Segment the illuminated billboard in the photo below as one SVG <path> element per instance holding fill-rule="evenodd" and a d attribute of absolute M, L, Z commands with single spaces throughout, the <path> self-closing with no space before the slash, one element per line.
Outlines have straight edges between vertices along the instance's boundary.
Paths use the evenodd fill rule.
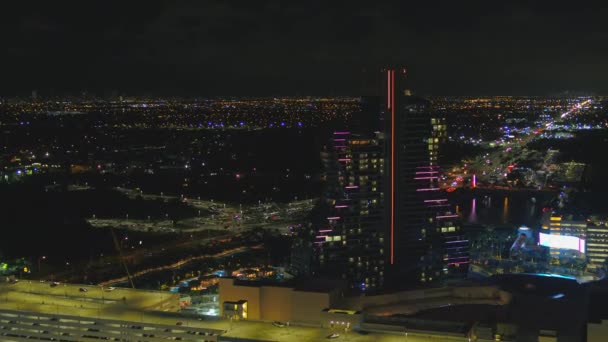
<path fill-rule="evenodd" d="M 539 241 L 540 245 L 553 248 L 567 249 L 576 250 L 582 253 L 585 253 L 585 240 L 579 238 L 574 236 L 554 235 L 547 234 L 543 233 L 539 233 Z"/>

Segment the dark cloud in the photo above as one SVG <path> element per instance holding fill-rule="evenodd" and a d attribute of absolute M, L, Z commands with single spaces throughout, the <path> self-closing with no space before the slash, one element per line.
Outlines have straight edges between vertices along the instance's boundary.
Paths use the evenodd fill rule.
<path fill-rule="evenodd" d="M 348 2 L 338 1 L 310 4 L 281 1 L 253 1 L 238 3 L 228 1 L 172 2 L 155 1 L 137 2 L 77 2 L 69 4 L 46 1 L 38 3 L 24 2 L 1 14 L 0 41 L 4 48 L 0 61 L 3 77 L 0 94 L 28 93 L 31 89 L 39 89 L 39 93 L 117 90 L 124 93 L 137 93 L 201 95 L 360 94 L 365 76 L 362 72 L 388 64 L 400 64 L 409 66 L 413 88 L 425 94 L 544 94 L 569 90 L 577 90 L 606 93 L 608 30 L 603 23 L 608 14 L 605 9 L 570 5 L 565 7 L 552 3 L 516 4 L 512 2 L 440 1 L 410 2 Z"/>

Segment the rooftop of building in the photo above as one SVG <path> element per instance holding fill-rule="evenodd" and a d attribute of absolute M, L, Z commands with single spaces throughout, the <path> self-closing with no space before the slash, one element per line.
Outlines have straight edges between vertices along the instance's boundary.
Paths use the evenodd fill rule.
<path fill-rule="evenodd" d="M 346 287 L 346 283 L 342 279 L 325 278 L 321 277 L 317 278 L 297 278 L 286 280 L 281 280 L 281 281 L 270 279 L 249 280 L 243 279 L 239 279 L 232 277 L 226 277 L 229 279 L 233 279 L 236 286 L 244 286 L 257 287 L 266 286 L 279 287 L 292 288 L 296 291 L 323 292 L 327 293 L 335 291 L 337 289 L 342 289 Z"/>

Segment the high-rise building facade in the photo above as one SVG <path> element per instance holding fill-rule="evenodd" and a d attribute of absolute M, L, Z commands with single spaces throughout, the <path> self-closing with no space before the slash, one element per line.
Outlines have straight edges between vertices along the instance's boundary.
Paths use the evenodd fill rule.
<path fill-rule="evenodd" d="M 590 224 L 587 228 L 587 247 L 586 251 L 589 264 L 588 263 L 588 268 L 592 270 L 605 267 L 606 263 L 608 260 L 608 227 L 604 224 Z"/>
<path fill-rule="evenodd" d="M 577 238 L 576 242 L 576 246 L 572 246 L 566 245 L 562 246 L 558 243 L 550 243 L 550 257 L 553 258 L 558 259 L 563 256 L 572 254 L 574 249 L 570 247 L 575 247 L 581 253 L 586 253 L 587 228 L 588 224 L 586 220 L 575 220 L 570 216 L 557 213 L 550 211 L 546 211 L 543 215 L 543 219 L 540 234 L 546 234 L 554 236 L 567 236 Z M 543 240 L 542 236 L 539 236 L 540 243 L 543 244 Z"/>
<path fill-rule="evenodd" d="M 326 209 L 326 222 L 318 222 L 313 244 L 314 254 L 314 262 L 320 274 L 338 276 L 348 281 L 352 289 L 363 291 L 374 291 L 384 286 L 385 269 L 384 202 L 384 138 L 382 132 L 364 132 L 336 131 L 322 156 L 326 172 L 326 186 L 323 198 Z"/>
<path fill-rule="evenodd" d="M 433 115 L 429 101 L 411 95 L 405 88 L 405 70 L 390 69 L 386 71 L 386 100 L 388 148 L 387 163 L 387 194 L 389 250 L 389 261 L 392 285 L 396 287 L 408 287 L 416 284 L 440 282 L 454 275 L 463 275 L 468 268 L 468 243 L 458 222 L 458 215 L 453 213 L 447 199 L 442 196 L 439 186 L 438 146 L 445 133 L 445 123 Z"/>
<path fill-rule="evenodd" d="M 447 126 L 445 118 L 441 116 L 437 115 L 433 115 L 431 119 L 431 128 L 432 126 L 431 135 L 429 141 L 430 148 L 429 151 L 430 165 L 438 165 L 440 161 L 439 158 L 440 157 L 439 144 L 447 142 Z"/>
<path fill-rule="evenodd" d="M 446 134 L 445 121 L 433 115 L 429 101 L 412 96 L 403 87 L 404 74 L 396 70 L 386 70 L 386 92 L 384 97 L 362 97 L 362 110 L 353 117 L 348 129 L 334 132 L 322 156 L 325 168 L 325 187 L 322 210 L 316 215 L 323 218 L 314 224 L 309 235 L 312 252 L 310 274 L 337 276 L 348 281 L 353 289 L 368 292 L 412 287 L 422 284 L 439 283 L 451 277 L 466 275 L 469 259 L 468 242 L 464 236 L 458 217 L 439 187 L 438 149 Z"/>

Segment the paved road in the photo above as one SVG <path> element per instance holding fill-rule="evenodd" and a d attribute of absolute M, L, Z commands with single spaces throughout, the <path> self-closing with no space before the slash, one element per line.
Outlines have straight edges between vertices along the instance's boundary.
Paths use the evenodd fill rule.
<path fill-rule="evenodd" d="M 528 134 L 522 135 L 515 139 L 506 142 L 500 147 L 483 155 L 478 156 L 463 165 L 450 170 L 448 170 L 448 177 L 445 181 L 441 181 L 441 187 L 445 188 L 452 187 L 452 182 L 457 181 L 456 187 L 462 187 L 464 183 L 463 180 L 476 173 L 478 183 L 488 182 L 492 176 L 499 181 L 504 179 L 504 175 L 509 164 L 516 164 L 522 159 L 526 159 L 531 156 L 526 154 L 530 151 L 525 151 L 526 145 L 532 141 L 547 128 L 549 128 L 554 124 L 555 120 L 544 123 L 544 127 L 538 129 L 531 127 Z M 593 102 L 589 99 L 575 105 L 566 112 L 562 113 L 556 120 L 565 119 L 572 114 L 587 108 Z M 537 179 L 537 185 L 541 186 L 545 185 L 543 181 Z M 477 185 L 482 187 L 482 184 Z"/>
<path fill-rule="evenodd" d="M 151 272 L 163 271 L 164 270 L 173 269 L 181 267 L 190 262 L 198 260 L 212 257 L 213 258 L 219 258 L 228 256 L 243 252 L 251 249 L 252 248 L 260 248 L 263 246 L 259 245 L 258 246 L 248 247 L 240 247 L 228 250 L 218 253 L 211 255 L 201 255 L 184 259 L 169 265 L 165 265 L 151 268 L 139 271 L 131 274 L 132 279 Z M 125 276 L 119 278 L 113 279 L 100 283 L 99 285 L 105 286 L 116 283 L 123 282 L 127 281 L 129 277 Z"/>
<path fill-rule="evenodd" d="M 178 301 L 179 295 L 168 292 L 141 290 L 135 290 L 123 288 L 117 288 L 113 290 L 99 286 L 61 283 L 57 286 L 51 287 L 49 282 L 44 282 L 23 280 L 16 284 L 6 284 L 0 285 L 0 304 L 13 302 L 24 306 L 33 305 L 43 305 L 58 306 L 66 308 L 77 307 L 96 309 L 118 305 L 122 307 L 145 309 L 153 307 L 159 303 L 171 300 Z M 87 292 L 81 292 L 79 288 L 86 288 Z M 174 304 L 173 310 L 177 309 Z"/>

